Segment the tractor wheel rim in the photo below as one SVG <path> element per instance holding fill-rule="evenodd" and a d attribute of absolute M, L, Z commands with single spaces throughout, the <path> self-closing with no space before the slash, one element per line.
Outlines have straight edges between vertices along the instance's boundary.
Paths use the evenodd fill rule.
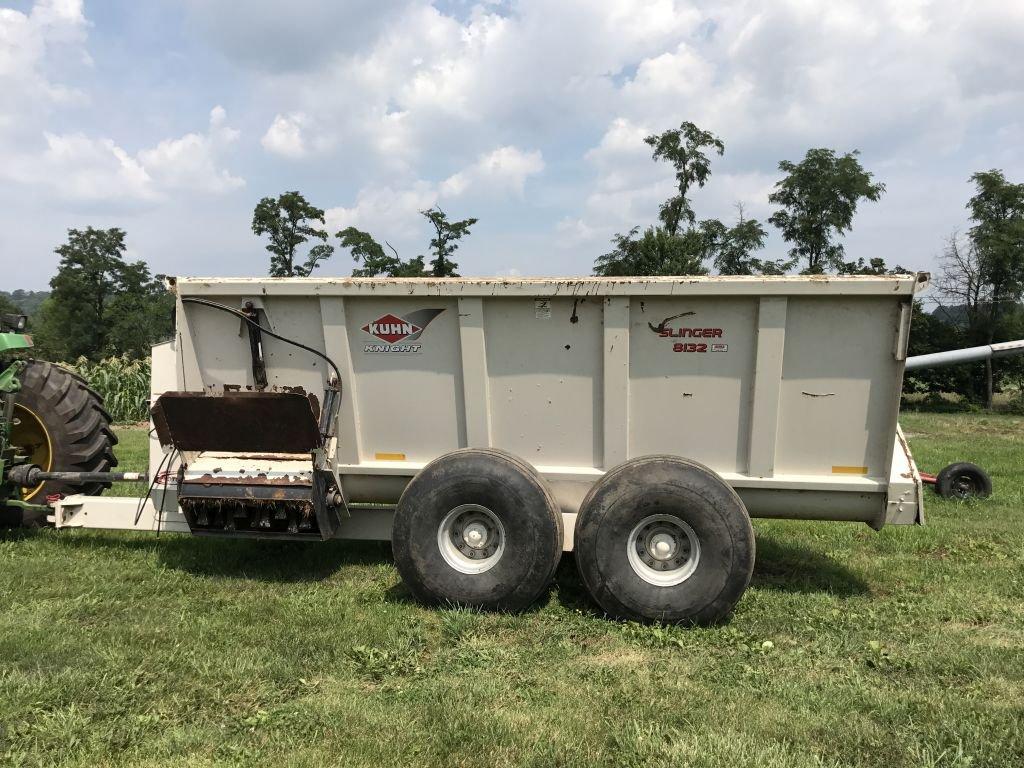
<path fill-rule="evenodd" d="M 52 471 L 53 453 L 52 442 L 43 422 L 39 416 L 29 408 L 16 403 L 14 407 L 14 421 L 11 437 L 12 443 L 19 448 L 19 452 L 27 454 L 30 462 L 38 466 L 44 471 Z M 23 489 L 23 499 L 27 501 L 31 499 L 41 492 L 44 484 L 40 484 L 30 489 Z"/>
<path fill-rule="evenodd" d="M 634 572 L 643 580 L 652 585 L 665 587 L 678 585 L 692 576 L 700 560 L 700 542 L 693 528 L 678 516 L 665 514 L 656 514 L 644 518 L 632 529 L 626 544 L 627 559 Z"/>
<path fill-rule="evenodd" d="M 462 504 L 449 511 L 438 527 L 437 539 L 438 547 L 445 562 L 458 572 L 465 574 L 478 574 L 488 571 L 500 561 L 505 549 L 505 530 L 499 518 L 488 508 L 475 504 Z"/>

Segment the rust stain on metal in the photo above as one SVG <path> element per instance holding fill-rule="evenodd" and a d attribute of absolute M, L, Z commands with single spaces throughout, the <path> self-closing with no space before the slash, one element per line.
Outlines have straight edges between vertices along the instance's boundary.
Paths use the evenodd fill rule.
<path fill-rule="evenodd" d="M 240 475 L 232 476 L 207 473 L 197 478 L 190 478 L 187 482 L 201 484 L 207 487 L 223 485 L 238 486 L 264 486 L 268 487 L 285 486 L 311 486 L 312 482 L 309 478 L 299 475 L 286 475 L 270 478 L 264 471 L 255 475 L 244 474 L 244 470 L 240 470 Z"/>
<path fill-rule="evenodd" d="M 290 453 L 306 454 L 319 447 L 320 438 L 317 420 L 320 408 L 315 397 L 298 392 L 247 392 L 226 390 L 222 396 L 195 392 L 168 392 L 159 397 L 153 408 L 153 419 L 161 444 L 174 446 L 183 451 L 202 451 Z"/>

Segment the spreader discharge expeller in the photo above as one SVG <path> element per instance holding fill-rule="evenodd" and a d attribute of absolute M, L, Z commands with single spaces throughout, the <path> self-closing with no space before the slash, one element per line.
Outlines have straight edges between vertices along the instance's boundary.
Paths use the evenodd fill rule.
<path fill-rule="evenodd" d="M 181 461 L 176 476 L 178 502 L 193 534 L 285 538 L 332 538 L 346 509 L 339 481 L 328 460 L 332 436 L 319 430 L 319 405 L 316 397 L 300 391 L 241 391 L 229 388 L 218 388 L 209 392 L 170 392 L 159 396 L 151 412 L 160 443 Z"/>

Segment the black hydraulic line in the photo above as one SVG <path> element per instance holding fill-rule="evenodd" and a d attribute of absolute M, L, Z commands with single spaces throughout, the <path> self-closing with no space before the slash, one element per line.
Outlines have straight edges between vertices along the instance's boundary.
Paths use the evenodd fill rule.
<path fill-rule="evenodd" d="M 264 327 L 241 311 L 220 303 L 194 297 L 181 297 L 182 303 L 192 303 L 217 309 L 229 313 L 238 317 L 261 333 L 265 334 L 291 345 L 311 353 L 327 362 L 334 371 L 339 388 L 341 384 L 340 369 L 330 357 L 316 349 L 276 333 Z"/>
<path fill-rule="evenodd" d="M 252 370 L 256 387 L 260 389 L 267 387 L 268 383 L 262 340 L 262 327 L 259 323 L 259 310 L 253 307 L 248 301 L 244 312 L 249 318 L 257 323 L 257 327 L 249 327 L 250 354 L 252 361 Z"/>
<path fill-rule="evenodd" d="M 164 505 L 167 495 L 167 484 L 165 481 L 156 516 L 156 536 L 160 537 L 162 518 L 164 514 Z M 167 472 L 169 473 L 176 454 L 180 459 L 180 453 L 176 447 L 170 452 L 170 460 L 167 466 Z M 159 472 L 154 478 L 153 483 L 150 484 L 147 494 L 147 498 L 150 497 L 156 483 L 160 478 Z M 178 488 L 180 488 L 180 478 L 183 468 L 179 463 L 179 477 Z"/>
<path fill-rule="evenodd" d="M 169 453 L 165 454 L 160 463 L 148 486 L 146 494 L 139 502 L 133 522 L 133 526 L 137 526 L 146 504 L 151 497 L 152 492 L 166 465 L 169 471 L 174 456 L 177 452 L 177 449 L 172 449 Z M 166 496 L 166 487 L 164 493 Z"/>
<path fill-rule="evenodd" d="M 23 487 L 32 487 L 46 481 L 53 481 L 62 482 L 72 485 L 82 485 L 92 483 L 104 483 L 126 481 L 135 481 L 148 482 L 149 478 L 145 473 L 129 472 L 80 472 L 60 471 L 54 472 L 44 471 L 34 465 L 17 465 L 8 472 L 8 478 L 14 483 Z"/>
<path fill-rule="evenodd" d="M 146 473 L 130 472 L 45 472 L 41 471 L 31 476 L 38 482 L 30 483 L 29 487 L 43 481 L 58 481 L 67 483 L 71 485 L 79 485 L 91 483 L 121 482 L 128 481 L 148 482 L 149 478 Z"/>

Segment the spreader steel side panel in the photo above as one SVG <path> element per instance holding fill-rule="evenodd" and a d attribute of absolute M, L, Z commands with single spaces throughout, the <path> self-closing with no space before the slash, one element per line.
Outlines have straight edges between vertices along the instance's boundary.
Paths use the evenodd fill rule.
<path fill-rule="evenodd" d="M 502 447 L 532 463 L 549 479 L 565 514 L 573 514 L 592 483 L 605 471 L 631 457 L 659 453 L 689 457 L 710 466 L 739 491 L 752 515 L 913 523 L 916 497 L 893 506 L 889 494 L 895 454 L 905 454 L 896 425 L 913 295 L 924 286 L 924 275 L 871 277 L 548 279 L 176 279 L 177 333 L 164 365 L 173 360 L 173 390 L 199 392 L 256 386 L 246 331 L 235 317 L 180 299 L 194 296 L 238 308 L 249 302 L 259 311 L 266 328 L 325 352 L 340 368 L 343 387 L 334 457 L 346 494 L 351 501 L 394 503 L 411 477 L 427 462 L 459 447 Z M 323 392 L 327 372 L 323 359 L 264 335 L 262 340 L 269 386 Z"/>

